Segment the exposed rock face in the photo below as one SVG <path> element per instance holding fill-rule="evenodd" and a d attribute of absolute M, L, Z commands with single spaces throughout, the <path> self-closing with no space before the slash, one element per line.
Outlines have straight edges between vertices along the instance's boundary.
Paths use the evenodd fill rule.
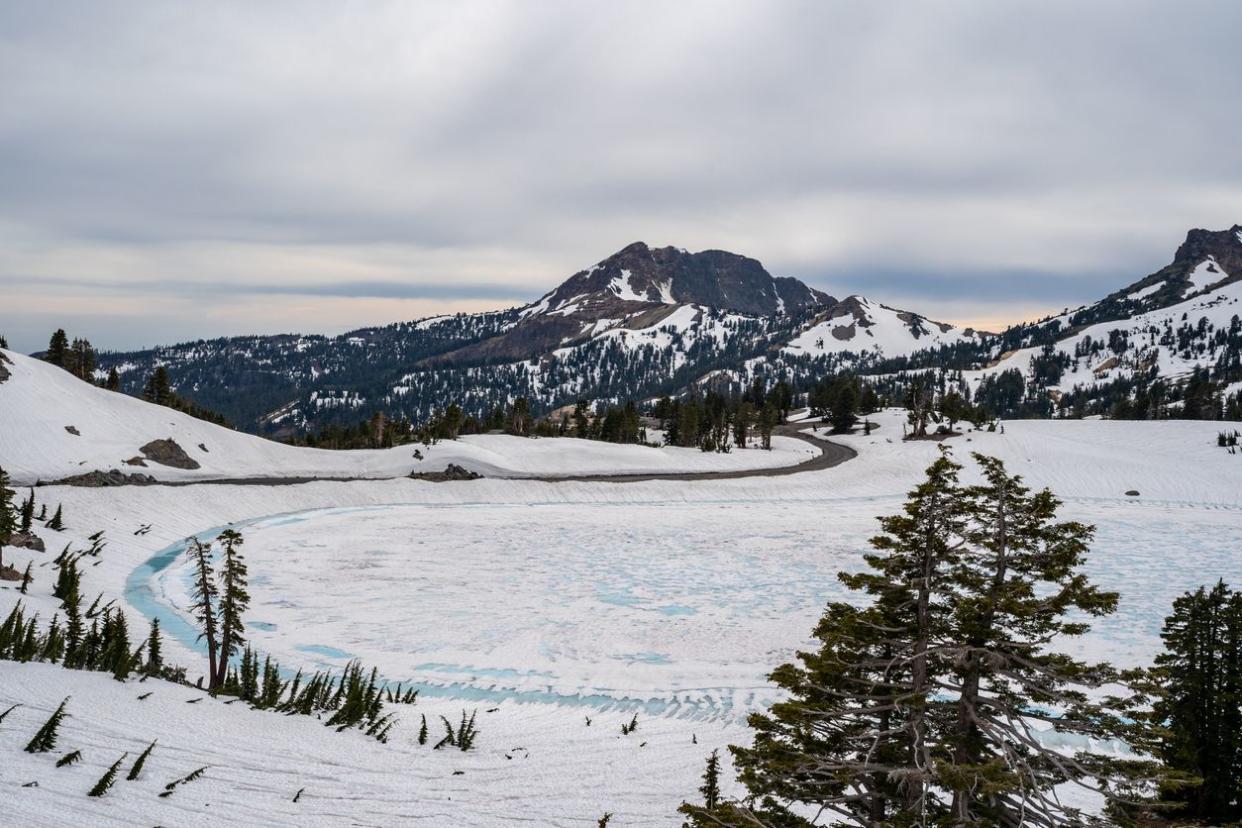
<path fill-rule="evenodd" d="M 6 365 L 11 364 L 8 358 L 2 353 L 0 353 L 0 383 L 2 383 L 10 378 L 11 374 Z"/>
<path fill-rule="evenodd" d="M 43 541 L 36 535 L 32 532 L 23 532 L 19 531 L 12 534 L 7 545 L 19 548 L 23 548 L 41 552 L 45 552 L 45 546 Z"/>
<path fill-rule="evenodd" d="M 637 241 L 589 269 L 577 273 L 523 312 L 521 320 L 505 332 L 485 340 L 423 361 L 420 365 L 470 364 L 531 358 L 586 337 L 599 320 L 613 320 L 615 324 L 633 328 L 651 327 L 682 305 L 693 304 L 750 316 L 790 315 L 835 304 L 835 299 L 792 278 L 771 276 L 757 260 L 716 249 L 693 253 L 674 247 L 654 248 Z"/>
<path fill-rule="evenodd" d="M 1242 280 L 1242 225 L 1235 225 L 1228 230 L 1214 231 L 1199 229 L 1190 229 L 1184 242 L 1179 246 L 1171 263 L 1158 271 L 1114 293 L 1097 303 L 1074 314 L 1071 322 L 1075 326 L 1124 318 L 1138 313 L 1167 307 L 1180 301 L 1205 286 L 1202 282 L 1196 286 L 1191 276 L 1200 265 L 1211 280 L 1208 284 L 1228 284 Z"/>
<path fill-rule="evenodd" d="M 153 441 L 141 447 L 140 452 L 149 460 L 158 464 L 174 468 L 191 470 L 200 468 L 200 464 L 192 458 L 173 439 L 163 439 Z"/>
<path fill-rule="evenodd" d="M 796 279 L 772 277 L 757 260 L 720 250 L 692 253 L 673 247 L 651 248 L 642 242 L 635 242 L 591 268 L 574 275 L 548 296 L 548 310 L 556 310 L 578 297 L 609 292 L 632 301 L 672 304 L 697 304 L 754 316 L 767 316 L 779 313 L 796 313 L 815 306 L 833 304 L 832 297 L 808 287 Z"/>
<path fill-rule="evenodd" d="M 482 475 L 466 469 L 460 465 L 449 463 L 443 472 L 414 472 L 410 474 L 410 478 L 436 482 L 442 482 L 480 479 Z"/>
<path fill-rule="evenodd" d="M 158 482 L 154 477 L 140 473 L 126 474 L 118 470 L 114 469 L 106 472 L 97 470 L 51 482 L 51 485 L 65 485 L 85 487 L 108 487 L 130 485 L 152 485 Z"/>

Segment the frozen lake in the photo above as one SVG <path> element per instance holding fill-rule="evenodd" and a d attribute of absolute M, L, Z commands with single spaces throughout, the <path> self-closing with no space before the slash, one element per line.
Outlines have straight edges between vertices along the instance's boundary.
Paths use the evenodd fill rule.
<path fill-rule="evenodd" d="M 251 579 L 250 639 L 289 666 L 342 664 L 352 656 L 377 665 L 393 680 L 415 681 L 436 696 L 645 709 L 653 713 L 699 718 L 734 717 L 772 700 L 765 674 L 804 644 L 826 600 L 847 596 L 836 573 L 859 567 L 877 516 L 899 508 L 897 496 L 770 502 L 393 505 L 322 509 L 250 520 L 242 525 Z M 1175 596 L 1202 583 L 1205 572 L 1242 582 L 1236 509 L 1086 499 L 1067 502 L 1063 516 L 1098 525 L 1088 570 L 1102 586 L 1122 592 L 1121 609 L 1071 649 L 1126 665 L 1148 663 L 1157 647 L 1160 624 Z M 146 613 L 159 612 L 169 632 L 191 645 L 194 633 L 184 621 L 190 573 L 179 545 L 156 557 L 158 570 L 141 568 L 131 576 L 127 598 Z"/>

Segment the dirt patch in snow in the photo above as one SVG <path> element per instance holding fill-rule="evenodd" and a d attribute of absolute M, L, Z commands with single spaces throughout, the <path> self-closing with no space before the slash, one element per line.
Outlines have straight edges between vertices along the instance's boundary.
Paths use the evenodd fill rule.
<path fill-rule="evenodd" d="M 200 468 L 200 464 L 189 456 L 180 445 L 171 439 L 153 440 L 140 448 L 140 452 L 149 460 L 158 464 L 174 468 L 192 470 Z"/>

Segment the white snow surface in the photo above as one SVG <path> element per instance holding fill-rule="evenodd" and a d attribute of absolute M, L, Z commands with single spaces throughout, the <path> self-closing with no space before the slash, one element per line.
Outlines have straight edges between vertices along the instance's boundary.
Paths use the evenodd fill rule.
<path fill-rule="evenodd" d="M 1206 289 L 1211 285 L 1224 279 L 1229 275 L 1222 269 L 1211 255 L 1206 259 L 1197 265 L 1190 275 L 1190 284 L 1186 291 L 1186 296 Z"/>
<path fill-rule="evenodd" d="M 850 297 L 858 300 L 863 309 L 866 322 L 857 321 L 853 315 L 846 315 L 824 321 L 809 327 L 787 344 L 783 350 L 815 356 L 832 353 L 861 353 L 877 352 L 889 357 L 902 356 L 924 349 L 957 342 L 969 337 L 962 328 L 952 327 L 943 332 L 939 324 L 930 320 L 923 320 L 924 333 L 916 337 L 907 322 L 900 318 L 905 312 L 877 303 L 863 297 Z"/>
<path fill-rule="evenodd" d="M 58 486 L 35 489 L 38 501 L 63 505 L 66 531 L 38 529 L 48 553 L 5 548 L 6 564 L 34 563 L 35 581 L 26 597 L 0 581 L 0 615 L 20 599 L 45 622 L 56 611 L 51 560 L 66 543 L 84 547 L 86 535 L 104 529 L 109 546 L 82 574 L 84 594 L 116 600 L 127 612 L 135 640 L 146 634 L 148 612 L 164 621 L 166 658 L 200 674 L 204 660 L 185 624 L 184 560 L 175 547 L 186 536 L 237 523 L 245 539 L 252 605 L 246 617 L 252 642 L 288 668 L 340 665 L 352 655 L 377 666 L 388 679 L 418 682 L 424 689 L 417 706 L 396 708 L 401 721 L 387 746 L 353 733 L 337 734 L 311 719 L 253 711 L 209 699 L 188 706 L 198 691 L 153 681 L 125 683 L 47 665 L 0 663 L 0 709 L 22 704 L 0 727 L 0 801 L 11 824 L 353 825 L 590 826 L 609 810 L 615 826 L 677 826 L 676 804 L 695 795 L 704 758 L 712 749 L 750 738 L 741 718 L 777 697 L 765 674 L 804 646 L 825 600 L 848 597 L 835 574 L 859 567 L 879 515 L 894 513 L 939 449 L 933 442 L 901 442 L 901 411 L 877 414 L 874 434 L 830 438 L 858 449 L 858 458 L 828 470 L 785 476 L 700 481 L 554 482 L 495 478 L 438 484 L 406 479 L 313 482 L 281 486 L 211 484 L 91 489 Z M 1000 457 L 1032 485 L 1052 487 L 1065 501 L 1061 516 L 1098 527 L 1086 569 L 1102 587 L 1121 591 L 1120 611 L 1068 646 L 1069 651 L 1126 665 L 1147 664 L 1158 647 L 1160 622 L 1178 593 L 1218 579 L 1241 583 L 1242 459 L 1214 446 L 1219 422 L 1006 421 L 1003 432 L 972 432 L 947 441 L 960 460 L 973 450 Z M 434 751 L 415 742 L 421 714 L 438 737 L 440 714 L 456 719 L 462 709 L 479 711 L 480 743 L 474 752 Z M 101 800 L 83 794 L 123 751 L 133 757 L 155 737 L 160 741 L 138 782 L 119 781 Z M 56 753 L 31 756 L 20 749 L 66 694 L 71 712 Z M 166 782 L 206 764 L 207 774 L 163 800 L 155 796 Z M 85 753 L 81 765 L 55 770 L 54 759 L 75 748 Z M 618 726 L 637 711 L 641 724 L 634 736 L 621 737 Z M 156 572 L 147 562 L 171 548 L 169 564 Z M 727 793 L 738 793 L 725 753 Z M 0 444 L 0 464 L 8 468 L 10 444 Z"/>
<path fill-rule="evenodd" d="M 636 474 L 750 469 L 794 465 L 813 456 L 814 448 L 792 438 L 773 439 L 773 451 L 741 450 L 727 454 L 705 453 L 693 448 L 628 446 L 564 438 L 529 439 L 503 435 L 477 435 L 427 446 L 405 446 L 381 450 L 334 451 L 290 446 L 211 424 L 176 411 L 81 382 L 67 372 L 36 359 L 5 350 L 12 376 L 0 386 L 0 463 L 18 485 L 55 480 L 95 470 L 145 474 L 167 481 L 281 477 L 393 478 L 419 472 L 442 471 L 450 462 L 489 477 L 555 476 L 569 474 Z M 142 456 L 139 448 L 156 439 L 173 439 L 201 467 L 189 471 L 146 461 L 146 467 L 126 465 L 125 460 Z M 423 459 L 414 458 L 416 448 Z"/>
<path fill-rule="evenodd" d="M 1150 311 L 1125 319 L 1094 324 L 1056 342 L 1054 349 L 1073 358 L 1078 348 L 1088 339 L 1107 344 L 1111 331 L 1126 333 L 1131 347 L 1118 359 L 1106 348 L 1097 354 L 1077 359 L 1065 373 L 1056 387 L 1069 390 L 1076 385 L 1087 386 L 1133 373 L 1137 363 L 1152 362 L 1157 365 L 1161 376 L 1167 378 L 1184 377 L 1200 366 L 1215 362 L 1216 357 L 1210 353 L 1185 356 L 1177 351 L 1166 334 L 1173 333 L 1183 325 L 1197 326 L 1201 321 L 1212 329 L 1228 329 L 1235 316 L 1242 316 L 1242 282 L 1235 282 L 1161 309 Z M 1032 358 L 1038 356 L 1042 349 L 1035 347 L 1013 351 L 987 369 L 963 372 L 966 380 L 975 385 L 984 376 L 1015 368 L 1030 376 Z M 1188 288 L 1188 293 L 1225 277 L 1223 272 L 1218 272 L 1197 288 Z"/>

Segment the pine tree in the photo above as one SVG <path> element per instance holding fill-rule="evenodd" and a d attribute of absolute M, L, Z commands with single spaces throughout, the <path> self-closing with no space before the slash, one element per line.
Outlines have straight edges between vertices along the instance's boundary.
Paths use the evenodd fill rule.
<path fill-rule="evenodd" d="M 55 748 L 59 727 L 66 716 L 65 710 L 69 697 L 66 697 L 42 726 L 24 749 L 29 753 L 38 753 L 49 752 Z"/>
<path fill-rule="evenodd" d="M 18 528 L 18 516 L 12 505 L 13 490 L 9 489 L 9 475 L 0 467 L 0 566 L 3 566 L 2 547 L 10 541 L 12 535 Z"/>
<path fill-rule="evenodd" d="M 113 785 L 121 765 L 129 754 L 127 752 L 113 764 L 97 782 L 87 794 L 91 797 L 102 797 Z"/>
<path fill-rule="evenodd" d="M 58 768 L 71 765 L 81 761 L 82 755 L 79 749 L 67 754 L 56 762 L 56 767 Z"/>
<path fill-rule="evenodd" d="M 707 825 L 809 826 L 799 812 L 833 813 L 839 824 L 866 826 L 997 825 L 1084 826 L 1087 820 L 1052 794 L 1056 786 L 1073 781 L 1111 796 L 1130 792 L 1137 774 L 1152 772 L 1143 762 L 1083 750 L 1070 759 L 1038 739 L 1031 725 L 1042 722 L 1085 744 L 1121 739 L 1141 754 L 1151 750 L 1150 731 L 1135 718 L 1137 701 L 1098 700 L 1087 691 L 1123 679 L 1104 665 L 1085 665 L 1048 648 L 1049 642 L 1083 634 L 1087 624 L 1064 617 L 1070 612 L 1089 617 L 1111 613 L 1117 596 L 1097 590 L 1079 572 L 1092 530 L 1079 524 L 1054 522 L 1059 502 L 1047 491 L 1032 494 L 995 459 L 976 456 L 986 482 L 966 489 L 958 483 L 959 466 L 945 454 L 928 469 L 927 479 L 911 493 L 902 514 L 884 518 L 863 572 L 839 576 L 846 585 L 869 596 L 870 603 L 831 602 L 815 633 L 820 649 L 799 654 L 799 664 L 779 667 L 771 677 L 789 697 L 749 719 L 755 735 L 752 747 L 731 749 L 749 797 L 744 803 L 720 803 Z"/>
<path fill-rule="evenodd" d="M 223 669 L 218 671 L 218 664 L 224 660 L 218 658 L 217 641 L 217 621 L 214 603 L 217 593 L 210 559 L 211 549 L 210 544 L 206 544 L 193 537 L 187 547 L 187 554 L 190 558 L 194 567 L 194 587 L 192 593 L 194 604 L 194 614 L 201 630 L 199 638 L 206 641 L 209 661 L 208 667 L 209 689 L 214 691 L 217 687 L 217 674 L 223 682 L 223 674 L 227 667 L 226 661 Z"/>
<path fill-rule="evenodd" d="M 703 785 L 699 788 L 699 792 L 703 799 L 703 806 L 695 806 L 684 802 L 679 810 L 692 818 L 686 828 L 705 828 L 714 822 L 714 815 L 719 813 L 721 794 L 719 784 L 720 771 L 718 751 L 714 749 L 707 760 L 703 780 Z"/>
<path fill-rule="evenodd" d="M 1210 590 L 1202 588 L 1177 598 L 1162 630 L 1165 651 L 1157 656 L 1153 673 L 1161 692 L 1153 708 L 1152 718 L 1166 729 L 1158 752 L 1166 765 L 1194 782 L 1170 786 L 1162 792 L 1162 799 L 1175 805 L 1171 813 L 1213 824 L 1242 823 L 1242 593 L 1235 593 L 1221 581 Z"/>
<path fill-rule="evenodd" d="M 68 337 L 63 329 L 57 329 L 52 336 L 50 340 L 48 349 L 44 357 L 47 362 L 62 368 L 66 366 L 69 344 Z"/>
<path fill-rule="evenodd" d="M 20 510 L 20 520 L 19 531 L 24 532 L 29 532 L 32 527 L 34 516 L 35 499 L 33 489 L 31 489 L 28 497 L 23 503 Z"/>
<path fill-rule="evenodd" d="M 163 669 L 162 652 L 162 646 L 160 636 L 160 625 L 159 618 L 155 617 L 152 621 L 150 633 L 147 644 L 147 659 L 145 673 L 150 676 L 158 676 Z"/>
<path fill-rule="evenodd" d="M 247 570 L 240 548 L 244 541 L 242 536 L 233 529 L 223 531 L 219 538 L 222 550 L 220 577 L 219 621 L 220 625 L 220 643 L 216 677 L 212 686 L 218 686 L 223 683 L 230 660 L 235 653 L 246 646 L 245 629 L 242 616 L 248 607 L 250 598 L 247 588 Z M 253 665 L 256 672 L 258 665 Z"/>
<path fill-rule="evenodd" d="M 21 594 L 27 594 L 29 585 L 32 581 L 32 576 L 31 569 L 32 563 L 28 562 L 23 574 L 19 590 Z"/>
<path fill-rule="evenodd" d="M 428 737 L 428 727 L 425 714 L 422 714 L 420 728 L 418 734 L 418 745 L 425 745 Z"/>
<path fill-rule="evenodd" d="M 104 386 L 107 390 L 114 391 L 120 391 L 120 377 L 115 367 L 112 367 L 109 372 L 105 381 Z"/>
<path fill-rule="evenodd" d="M 49 529 L 57 531 L 61 531 L 64 529 L 62 509 L 62 505 L 58 504 L 56 511 L 51 519 L 47 521 L 46 526 Z"/>
<path fill-rule="evenodd" d="M 155 370 L 145 385 L 143 391 L 142 398 L 157 405 L 171 405 L 173 401 L 173 395 L 167 370 L 164 366 L 160 365 Z"/>
<path fill-rule="evenodd" d="M 1133 702 L 1094 699 L 1088 691 L 1121 681 L 1108 665 L 1090 665 L 1048 649 L 1048 642 L 1080 636 L 1090 628 L 1087 622 L 1066 617 L 1099 617 L 1115 612 L 1118 595 L 1093 587 L 1080 571 L 1094 530 L 1077 522 L 1054 522 L 1060 503 L 1047 489 L 1033 494 L 996 459 L 975 454 L 985 481 L 965 491 L 972 522 L 953 574 L 958 597 L 952 609 L 953 640 L 942 652 L 951 659 L 955 717 L 945 738 L 953 769 L 941 775 L 952 794 L 949 817 L 957 824 L 1084 825 L 1081 814 L 1049 795 L 1056 785 L 1072 781 L 1108 795 L 1127 788 L 1136 773 L 1150 771 L 1141 764 L 1083 749 L 1071 764 L 1035 736 L 1030 722 L 1044 720 L 1062 735 L 1100 742 L 1123 741 L 1139 752 L 1152 748 L 1149 732 L 1134 720 Z"/>
<path fill-rule="evenodd" d="M 130 771 L 126 777 L 127 781 L 134 781 L 138 779 L 147 759 L 156 745 L 156 741 L 154 739 L 145 750 L 139 755 Z"/>
<path fill-rule="evenodd" d="M 831 406 L 831 424 L 835 433 L 848 433 L 857 421 L 857 394 L 852 380 L 846 380 L 841 382 L 834 396 Z"/>
<path fill-rule="evenodd" d="M 44 639 L 39 657 L 40 660 L 56 663 L 62 659 L 65 651 L 65 638 L 60 626 L 58 614 L 54 616 Z"/>

